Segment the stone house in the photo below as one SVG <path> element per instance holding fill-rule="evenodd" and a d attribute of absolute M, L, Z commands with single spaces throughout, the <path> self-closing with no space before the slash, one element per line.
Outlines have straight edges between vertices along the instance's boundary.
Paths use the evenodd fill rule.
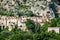
<path fill-rule="evenodd" d="M 7 17 L 7 25 L 9 28 L 9 30 L 13 30 L 11 29 L 16 27 L 14 26 L 17 25 L 17 21 L 18 22 L 16 17 Z"/>
<path fill-rule="evenodd" d="M 0 16 L 0 26 L 3 30 L 5 26 L 6 29 L 7 24 L 6 26 L 7 22 L 6 24 L 7 20 L 6 22 L 6 16 Z"/>
<path fill-rule="evenodd" d="M 25 21 L 26 23 L 27 19 L 34 20 L 32 21 L 37 22 L 42 25 L 44 25 L 42 24 L 46 21 L 50 21 L 50 20 L 47 15 L 48 14 L 43 14 L 43 17 L 25 17 L 27 16 L 16 17 L 10 16 L 12 17 L 8 16 L 9 17 L 5 16 L 1 16 L 0 19 L 0 26 L 4 26 L 5 28 L 8 27 L 10 32 L 11 31 L 13 27 L 14 29 L 16 24 L 17 25 L 19 29 L 20 28 L 22 30 L 26 30 L 26 26 Z"/>
<path fill-rule="evenodd" d="M 48 27 L 48 32 L 53 31 L 57 32 L 55 33 L 60 33 L 60 27 Z"/>
<path fill-rule="evenodd" d="M 18 17 L 18 25 L 17 23 L 18 27 L 19 29 L 20 27 L 20 29 L 25 31 L 26 30 L 26 26 L 25 21 L 28 21 L 26 19 L 28 18 L 22 17 Z"/>

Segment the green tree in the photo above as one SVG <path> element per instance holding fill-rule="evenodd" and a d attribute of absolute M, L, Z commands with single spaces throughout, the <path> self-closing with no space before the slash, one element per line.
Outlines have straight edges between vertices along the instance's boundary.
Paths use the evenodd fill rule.
<path fill-rule="evenodd" d="M 0 33 L 0 40 L 5 40 L 5 39 Z"/>
<path fill-rule="evenodd" d="M 27 19 L 26 24 L 28 30 L 33 32 L 34 33 L 39 33 L 40 31 L 40 24 L 39 23 L 35 23 L 35 22 L 29 19 Z"/>
<path fill-rule="evenodd" d="M 1 37 L 4 37 L 2 38 L 6 40 L 11 38 L 12 37 L 12 33 L 8 31 L 3 31 L 0 33 Z"/>
<path fill-rule="evenodd" d="M 33 21 L 29 19 L 27 19 L 26 24 L 26 25 L 29 31 L 30 29 L 32 32 L 36 32 L 34 31 L 35 25 L 34 21 Z"/>
<path fill-rule="evenodd" d="M 44 21 L 44 23 L 41 28 L 40 27 L 41 32 L 46 32 L 48 28 L 49 26 L 50 28 L 50 23 L 46 21 L 45 23 Z"/>
<path fill-rule="evenodd" d="M 23 40 L 33 40 L 33 34 L 27 33 L 25 33 L 23 38 L 25 39 Z"/>
<path fill-rule="evenodd" d="M 57 26 L 56 22 L 57 24 L 57 20 L 55 19 L 56 18 L 52 19 L 50 24 L 52 28 L 53 27 L 56 27 Z"/>
<path fill-rule="evenodd" d="M 32 11 L 26 11 L 26 14 L 24 15 L 32 17 L 37 15 L 34 15 Z"/>
<path fill-rule="evenodd" d="M 16 34 L 9 40 L 23 40 L 24 38 L 23 39 L 23 34 Z"/>

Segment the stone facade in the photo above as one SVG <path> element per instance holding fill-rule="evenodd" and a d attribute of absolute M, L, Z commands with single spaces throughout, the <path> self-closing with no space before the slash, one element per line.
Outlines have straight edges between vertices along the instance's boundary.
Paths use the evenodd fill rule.
<path fill-rule="evenodd" d="M 48 27 L 48 32 L 51 31 L 55 31 L 56 33 L 60 33 L 60 27 Z"/>
<path fill-rule="evenodd" d="M 8 27 L 10 31 L 11 30 L 12 30 L 13 27 L 14 29 L 16 24 L 18 27 L 18 28 L 22 28 L 20 29 L 25 30 L 26 28 L 25 20 L 26 21 L 28 20 L 26 19 L 34 20 L 32 21 L 37 22 L 42 25 L 43 23 L 43 22 L 47 21 L 51 21 L 50 20 L 47 15 L 48 14 L 43 14 L 43 17 L 29 17 L 25 16 L 17 17 L 13 17 L 7 16 L 9 17 L 5 16 L 0 16 L 0 26 L 5 26 L 5 28 Z"/>

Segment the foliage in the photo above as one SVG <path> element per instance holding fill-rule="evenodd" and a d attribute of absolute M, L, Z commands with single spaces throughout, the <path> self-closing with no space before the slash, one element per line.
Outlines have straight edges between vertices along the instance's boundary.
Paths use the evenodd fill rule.
<path fill-rule="evenodd" d="M 49 23 L 50 24 L 49 22 L 45 22 L 43 26 L 41 27 L 39 23 L 35 23 L 35 22 L 29 19 L 27 19 L 26 23 L 28 31 L 26 32 L 27 31 L 23 31 L 17 28 L 19 27 L 16 25 L 15 26 L 14 30 L 13 28 L 12 31 L 8 31 L 8 29 L 7 28 L 2 30 L 0 33 L 0 40 L 60 40 L 60 34 L 56 33 L 53 31 L 47 32 L 47 29 L 49 25 L 50 27 Z M 57 18 L 59 22 L 60 19 L 58 18 Z M 57 20 L 54 19 L 56 23 Z M 30 32 L 31 29 L 32 32 Z M 52 18 L 52 20 L 53 20 L 53 19 Z"/>
<path fill-rule="evenodd" d="M 51 19 L 50 26 L 53 27 L 60 27 L 60 18 L 53 18 L 55 19 Z"/>
<path fill-rule="evenodd" d="M 32 17 L 37 15 L 34 15 L 32 11 L 26 11 L 26 14 L 25 15 Z"/>
<path fill-rule="evenodd" d="M 35 25 L 34 21 L 33 21 L 29 19 L 27 19 L 26 25 L 29 31 L 30 29 L 33 33 L 34 32 L 35 26 Z"/>

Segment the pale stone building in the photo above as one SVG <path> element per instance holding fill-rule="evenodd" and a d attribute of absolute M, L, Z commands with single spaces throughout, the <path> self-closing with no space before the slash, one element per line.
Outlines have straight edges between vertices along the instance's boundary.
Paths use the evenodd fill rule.
<path fill-rule="evenodd" d="M 26 20 L 26 18 L 22 17 L 18 17 L 18 25 L 17 23 L 18 27 L 19 29 L 20 27 L 20 29 L 25 31 L 26 29 L 26 24 L 24 23 Z"/>
<path fill-rule="evenodd" d="M 15 17 L 11 16 L 13 17 L 7 16 L 9 17 L 5 16 L 1 16 L 0 19 L 0 26 L 3 26 L 6 28 L 7 27 L 8 27 L 10 32 L 11 31 L 13 27 L 14 29 L 16 24 L 18 27 L 19 29 L 20 27 L 20 29 L 25 31 L 26 29 L 26 24 L 24 23 L 28 20 L 27 19 L 33 20 L 36 24 L 37 22 L 42 25 L 44 25 L 42 24 L 46 21 L 50 21 L 49 16 L 48 18 L 47 14 L 43 14 L 43 17 L 27 17 L 27 16 Z M 2 27 L 2 28 L 3 28 L 4 27 Z"/>
<path fill-rule="evenodd" d="M 18 22 L 16 17 L 7 17 L 7 25 L 9 28 L 9 30 L 13 30 L 11 29 L 16 27 L 14 26 L 17 25 L 17 21 Z"/>
<path fill-rule="evenodd" d="M 0 16 L 0 26 L 1 28 L 4 29 L 4 26 L 6 28 L 7 25 L 6 25 L 7 23 L 6 23 L 7 21 L 6 21 L 6 16 Z M 1 26 L 2 26 L 2 27 Z"/>
<path fill-rule="evenodd" d="M 55 31 L 56 33 L 60 33 L 60 27 L 48 27 L 48 32 L 51 31 Z"/>
<path fill-rule="evenodd" d="M 46 0 L 49 2 L 51 2 L 51 0 Z"/>

